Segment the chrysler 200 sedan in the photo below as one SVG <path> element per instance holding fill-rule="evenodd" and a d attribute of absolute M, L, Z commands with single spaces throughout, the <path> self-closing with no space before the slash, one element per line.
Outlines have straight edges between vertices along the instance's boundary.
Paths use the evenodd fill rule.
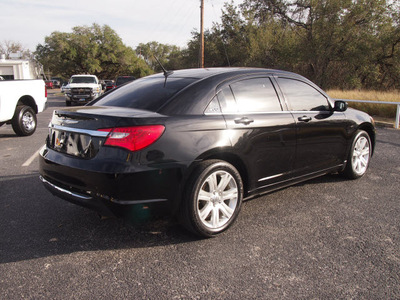
<path fill-rule="evenodd" d="M 366 173 L 375 145 L 375 127 L 372 117 L 362 112 L 348 108 L 345 102 L 332 100 L 317 86 L 300 75 L 277 70 L 245 68 L 217 68 L 213 69 L 193 69 L 162 73 L 142 78 L 114 90 L 83 107 L 54 110 L 45 146 L 40 150 L 40 179 L 53 194 L 79 205 L 120 216 L 128 216 L 133 206 L 154 207 L 160 206 L 177 216 L 187 229 L 199 235 L 209 237 L 225 231 L 237 218 L 243 200 L 302 181 L 329 173 L 339 173 L 350 179 L 362 177 Z"/>

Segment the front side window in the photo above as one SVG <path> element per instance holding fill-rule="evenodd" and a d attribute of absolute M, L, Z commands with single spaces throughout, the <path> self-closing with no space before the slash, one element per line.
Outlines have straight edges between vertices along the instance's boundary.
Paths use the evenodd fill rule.
<path fill-rule="evenodd" d="M 277 80 L 280 87 L 285 96 L 292 111 L 327 111 L 330 107 L 327 98 L 323 95 L 317 90 L 313 87 L 306 83 L 298 80 L 286 78 L 278 78 Z"/>

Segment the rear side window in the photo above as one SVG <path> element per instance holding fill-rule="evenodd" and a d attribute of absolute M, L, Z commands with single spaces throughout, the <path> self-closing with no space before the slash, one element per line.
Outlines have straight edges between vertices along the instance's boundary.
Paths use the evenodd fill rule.
<path fill-rule="evenodd" d="M 138 79 L 111 92 L 93 103 L 92 105 L 99 106 L 110 106 L 123 107 L 147 110 L 156 112 L 160 108 L 173 96 L 181 90 L 196 80 L 193 78 L 168 78 L 166 82 L 164 77 L 145 77 L 147 78 Z"/>
<path fill-rule="evenodd" d="M 277 80 L 280 87 L 285 96 L 292 111 L 324 111 L 329 110 L 329 104 L 327 98 L 323 95 L 317 90 L 313 87 L 306 83 L 298 80 L 286 78 L 278 78 Z"/>
<path fill-rule="evenodd" d="M 218 98 L 220 101 L 222 109 L 224 113 L 245 112 L 268 112 L 281 111 L 280 103 L 276 92 L 269 78 L 252 78 L 235 82 L 224 88 L 219 92 Z"/>

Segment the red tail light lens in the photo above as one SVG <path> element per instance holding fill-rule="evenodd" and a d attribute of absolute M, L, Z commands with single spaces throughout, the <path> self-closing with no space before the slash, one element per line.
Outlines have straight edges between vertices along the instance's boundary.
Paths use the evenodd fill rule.
<path fill-rule="evenodd" d="M 149 125 L 147 126 L 123 127 L 116 128 L 100 129 L 98 130 L 101 131 L 109 132 L 109 133 L 104 144 L 105 145 L 125 148 L 131 151 L 137 151 L 142 149 L 152 144 L 161 137 L 165 129 L 165 127 L 161 125 Z"/>
<path fill-rule="evenodd" d="M 48 97 L 47 88 L 45 85 L 45 97 L 47 98 Z"/>

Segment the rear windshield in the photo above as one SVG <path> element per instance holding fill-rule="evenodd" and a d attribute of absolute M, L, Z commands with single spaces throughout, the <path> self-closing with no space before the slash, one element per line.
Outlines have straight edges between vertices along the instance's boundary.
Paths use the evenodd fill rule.
<path fill-rule="evenodd" d="M 148 77 L 136 80 L 105 95 L 97 101 L 96 101 L 91 105 L 100 106 L 111 106 L 141 109 L 155 112 L 174 95 L 185 87 L 189 85 L 197 79 L 191 78 L 168 78 L 166 82 L 164 77 Z"/>

